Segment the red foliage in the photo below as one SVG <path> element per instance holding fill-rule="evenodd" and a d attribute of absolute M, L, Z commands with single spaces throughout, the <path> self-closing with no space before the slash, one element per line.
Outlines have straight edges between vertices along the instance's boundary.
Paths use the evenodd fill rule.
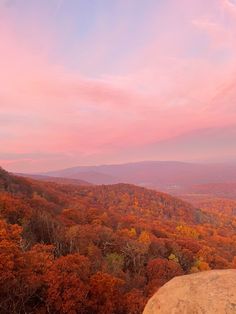
<path fill-rule="evenodd" d="M 173 278 L 173 277 L 178 276 L 183 274 L 183 270 L 177 262 L 172 261 L 165 259 L 157 258 L 150 261 L 149 262 L 147 266 L 147 275 L 150 281 L 154 280 L 158 287 L 162 285 L 166 282 Z"/>
<path fill-rule="evenodd" d="M 110 186 L 90 186 L 84 187 L 36 181 L 14 177 L 0 170 L 0 313 L 71 313 L 136 314 L 141 313 L 148 296 L 173 277 L 187 273 L 210 269 L 235 267 L 236 245 L 235 246 L 236 220 L 231 211 L 223 214 L 217 210 L 197 209 L 187 203 L 165 194 L 130 185 L 122 184 Z"/>
<path fill-rule="evenodd" d="M 91 308 L 93 313 L 104 314 L 119 313 L 122 307 L 121 301 L 122 291 L 121 289 L 124 284 L 124 281 L 115 277 L 114 277 L 109 274 L 99 272 L 91 277 L 90 282 L 89 304 Z"/>

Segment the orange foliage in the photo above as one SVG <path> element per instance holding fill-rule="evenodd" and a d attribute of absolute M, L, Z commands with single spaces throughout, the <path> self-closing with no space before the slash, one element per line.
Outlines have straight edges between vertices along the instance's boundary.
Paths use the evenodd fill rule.
<path fill-rule="evenodd" d="M 236 267 L 236 219 L 231 211 L 224 213 L 217 210 L 197 209 L 185 202 L 165 194 L 126 184 L 119 184 L 111 186 L 81 186 L 42 182 L 12 176 L 0 169 L 0 313 L 79 313 L 136 314 L 141 313 L 147 298 L 166 282 L 175 276 L 208 269 Z"/>

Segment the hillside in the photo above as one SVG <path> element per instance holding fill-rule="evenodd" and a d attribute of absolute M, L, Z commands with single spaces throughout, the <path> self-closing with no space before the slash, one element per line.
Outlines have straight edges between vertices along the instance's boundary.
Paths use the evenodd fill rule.
<path fill-rule="evenodd" d="M 101 186 L 80 186 L 38 181 L 11 175 L 4 170 L 0 170 L 0 258 L 2 266 L 0 270 L 0 308 L 3 313 L 95 313 L 134 314 L 141 313 L 148 298 L 166 282 L 177 275 L 187 274 L 209 269 L 236 267 L 235 257 L 236 253 L 236 218 L 196 208 L 181 200 L 166 194 L 127 184 L 120 184 Z"/>

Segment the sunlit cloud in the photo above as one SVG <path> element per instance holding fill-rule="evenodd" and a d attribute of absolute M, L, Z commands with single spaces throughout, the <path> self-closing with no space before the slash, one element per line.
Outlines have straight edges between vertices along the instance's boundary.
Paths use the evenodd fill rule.
<path fill-rule="evenodd" d="M 15 0 L 13 7 L 6 2 L 8 8 L 1 11 L 0 37 L 2 44 L 0 52 L 0 138 L 1 142 L 0 157 L 2 164 L 14 170 L 28 170 L 65 166 L 68 157 L 68 164 L 86 163 L 86 157 L 91 164 L 106 161 L 108 155 L 110 162 L 132 160 L 134 155 L 124 157 L 124 150 L 135 149 L 137 160 L 142 146 L 171 139 L 195 130 L 207 128 L 220 128 L 236 124 L 235 94 L 234 90 L 235 82 L 236 22 L 234 18 L 235 3 L 225 0 L 221 0 L 209 3 L 202 1 L 185 1 L 166 3 L 159 6 L 151 0 L 145 5 L 139 3 L 140 12 L 145 11 L 145 18 L 135 20 L 138 35 L 133 32 L 132 11 L 138 7 L 132 0 L 127 6 L 122 0 L 119 8 L 114 4 L 94 10 L 93 15 L 83 16 L 82 8 L 91 14 L 92 7 L 87 8 L 83 2 L 54 1 L 50 3 L 37 1 L 27 7 L 20 1 Z M 61 155 L 55 164 L 39 157 L 42 152 L 49 156 Z M 28 26 L 35 28 L 38 38 L 26 36 Z M 68 17 L 62 8 L 76 12 L 83 22 L 78 22 L 77 14 Z M 147 152 L 145 158 L 158 159 L 160 155 Z M 8 154 L 18 154 L 12 161 L 2 157 Z M 174 154 L 162 152 L 161 157 L 175 158 Z M 34 159 L 23 158 L 21 154 L 34 154 Z M 37 9 L 37 19 L 31 19 Z M 57 16 L 49 15 L 58 10 Z M 69 159 L 67 153 L 74 157 Z M 204 160 L 204 149 L 201 156 Z"/>

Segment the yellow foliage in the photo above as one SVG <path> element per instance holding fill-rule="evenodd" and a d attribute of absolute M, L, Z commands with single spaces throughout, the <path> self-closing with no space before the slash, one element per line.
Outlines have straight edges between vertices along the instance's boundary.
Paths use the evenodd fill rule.
<path fill-rule="evenodd" d="M 211 269 L 208 263 L 200 259 L 198 259 L 197 261 L 196 259 L 195 265 L 193 267 L 197 268 L 199 272 L 200 271 L 204 271 L 209 270 Z"/>
<path fill-rule="evenodd" d="M 149 233 L 146 231 L 142 231 L 140 235 L 138 240 L 140 243 L 149 244 L 151 243 L 151 241 Z"/>
<path fill-rule="evenodd" d="M 168 259 L 177 263 L 179 262 L 179 260 L 177 256 L 176 256 L 172 253 L 171 253 L 168 258 Z"/>
<path fill-rule="evenodd" d="M 133 207 L 138 208 L 139 204 L 138 200 L 135 196 L 134 205 L 135 206 Z"/>
<path fill-rule="evenodd" d="M 198 239 L 199 237 L 199 233 L 193 228 L 189 226 L 185 225 L 180 225 L 176 227 L 176 230 L 183 236 L 191 238 Z"/>
<path fill-rule="evenodd" d="M 135 237 L 137 235 L 136 230 L 136 229 L 132 227 L 129 232 L 131 237 Z"/>
<path fill-rule="evenodd" d="M 212 268 L 210 268 L 208 263 L 203 261 L 201 261 L 198 267 L 199 270 L 202 271 L 209 270 Z"/>

